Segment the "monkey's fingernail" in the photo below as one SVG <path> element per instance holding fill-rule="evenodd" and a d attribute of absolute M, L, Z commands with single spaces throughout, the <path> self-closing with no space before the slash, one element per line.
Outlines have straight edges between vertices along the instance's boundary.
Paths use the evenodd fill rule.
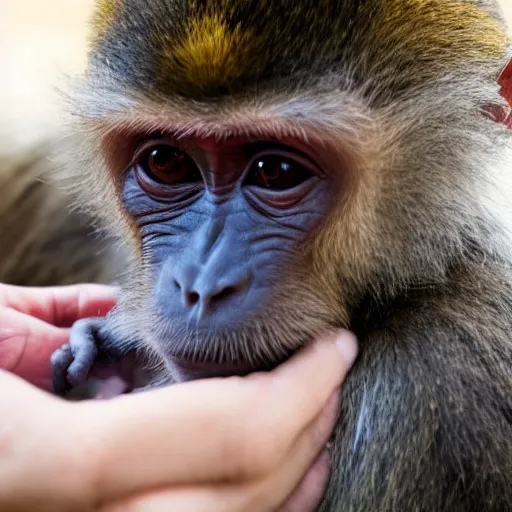
<path fill-rule="evenodd" d="M 357 341 L 355 335 L 348 331 L 344 331 L 338 335 L 336 341 L 336 345 L 340 353 L 342 358 L 347 364 L 350 368 L 352 366 L 357 356 L 358 352 L 358 348 Z"/>

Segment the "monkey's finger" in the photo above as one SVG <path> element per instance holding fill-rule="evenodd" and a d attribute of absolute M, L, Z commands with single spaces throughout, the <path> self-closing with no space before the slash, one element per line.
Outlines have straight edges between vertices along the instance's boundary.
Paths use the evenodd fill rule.
<path fill-rule="evenodd" d="M 0 308 L 0 367 L 18 375 L 36 386 L 49 391 L 52 390 L 52 371 L 50 360 L 52 353 L 66 343 L 69 337 L 69 330 L 55 327 L 35 318 L 12 309 Z"/>
<path fill-rule="evenodd" d="M 110 286 L 92 284 L 88 284 L 54 287 L 20 287 L 0 284 L 0 304 L 59 327 L 70 327 L 76 320 L 89 317 L 104 316 L 112 309 L 116 302 L 118 289 Z"/>
<path fill-rule="evenodd" d="M 77 385 L 85 381 L 96 359 L 98 352 L 96 338 L 95 339 L 97 322 L 90 319 L 83 319 L 76 322 L 71 329 L 70 338 L 70 345 L 74 358 L 67 371 L 67 376 L 70 384 Z"/>
<path fill-rule="evenodd" d="M 53 390 L 58 396 L 64 396 L 71 388 L 67 375 L 69 366 L 73 361 L 73 355 L 70 345 L 66 344 L 52 354 L 51 358 Z"/>

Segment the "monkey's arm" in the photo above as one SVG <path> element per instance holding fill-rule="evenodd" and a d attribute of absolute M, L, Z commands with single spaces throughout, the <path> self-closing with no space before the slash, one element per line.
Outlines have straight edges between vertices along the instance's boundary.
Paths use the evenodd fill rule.
<path fill-rule="evenodd" d="M 455 276 L 452 283 L 435 293 L 414 292 L 402 302 L 394 304 L 382 315 L 368 314 L 357 327 L 361 343 L 361 357 L 343 389 L 341 423 L 335 439 L 333 484 L 322 511 L 377 512 L 415 511 L 420 512 L 505 512 L 512 502 L 512 295 L 509 277 L 500 272 L 476 267 Z"/>

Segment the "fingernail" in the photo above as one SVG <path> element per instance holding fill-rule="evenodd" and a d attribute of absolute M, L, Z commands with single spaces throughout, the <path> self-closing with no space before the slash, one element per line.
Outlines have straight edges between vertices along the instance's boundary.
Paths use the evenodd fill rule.
<path fill-rule="evenodd" d="M 342 358 L 350 368 L 356 360 L 358 353 L 358 347 L 357 340 L 354 334 L 349 331 L 342 331 L 337 337 L 336 341 L 336 345 L 339 351 Z"/>

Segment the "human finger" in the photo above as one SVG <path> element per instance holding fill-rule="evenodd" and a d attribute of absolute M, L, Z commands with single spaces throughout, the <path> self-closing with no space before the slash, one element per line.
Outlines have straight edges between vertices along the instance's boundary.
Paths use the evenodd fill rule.
<path fill-rule="evenodd" d="M 298 487 L 279 509 L 279 512 L 312 512 L 317 510 L 325 492 L 328 483 L 330 472 L 330 459 L 328 450 L 324 450 L 318 458 L 313 466 L 308 472 Z"/>
<path fill-rule="evenodd" d="M 159 512 L 182 511 L 207 512 L 273 512 L 278 509 L 265 509 L 259 501 L 259 497 L 249 485 L 238 488 L 233 485 L 220 485 L 211 487 L 206 486 L 200 487 L 171 488 L 134 497 L 117 503 L 104 506 L 99 512 Z M 278 508 L 279 512 L 313 512 L 320 501 L 328 478 L 329 470 L 329 455 L 325 451 L 318 459 L 305 477 L 303 482 L 294 494 L 292 499 L 283 506 Z M 267 502 L 267 496 L 262 500 Z"/>
<path fill-rule="evenodd" d="M 55 327 L 38 319 L 9 308 L 0 308 L 0 368 L 16 374 L 34 385 L 50 392 L 52 387 L 50 357 L 55 350 L 67 342 L 69 335 L 69 330 Z"/>
<path fill-rule="evenodd" d="M 329 474 L 329 455 L 322 448 L 329 436 L 335 421 L 339 396 L 334 395 L 317 421 L 305 432 L 288 460 L 262 481 L 225 484 L 174 487 L 134 496 L 103 507 L 100 512 L 167 512 L 171 510 L 192 510 L 196 512 L 273 512 L 278 510 L 282 512 L 312 512 L 321 499 Z M 322 454 L 314 460 L 320 450 Z M 286 500 L 285 505 L 280 504 Z"/>
<path fill-rule="evenodd" d="M 318 417 L 302 433 L 285 458 L 283 463 L 276 475 L 270 474 L 264 483 L 261 495 L 267 496 L 270 501 L 268 505 L 268 510 L 279 510 L 285 512 L 311 512 L 322 497 L 330 470 L 330 463 L 326 445 L 337 420 L 340 400 L 340 394 L 338 390 L 331 396 L 326 406 Z M 254 508 L 254 512 L 259 512 L 258 508 Z"/>
<path fill-rule="evenodd" d="M 354 362 L 358 351 L 357 342 L 354 334 L 344 329 L 336 333 L 331 333 L 320 338 L 304 347 L 300 352 L 277 368 L 274 372 L 273 378 L 267 382 L 270 388 L 269 394 L 272 398 L 272 414 L 268 415 L 269 421 L 273 418 L 294 418 L 289 427 L 296 429 L 311 422 L 318 414 L 329 398 L 333 390 L 341 385 Z M 254 375 L 254 379 L 261 379 L 263 375 Z M 334 346 L 338 351 L 333 350 Z"/>
<path fill-rule="evenodd" d="M 112 504 L 108 504 L 101 508 L 99 512 L 162 512 L 179 511 L 208 512 L 249 512 L 240 508 L 241 499 L 239 489 L 235 489 L 229 485 L 215 487 L 203 485 L 198 487 L 193 486 L 165 489 L 131 497 Z"/>
<path fill-rule="evenodd" d="M 176 485 L 233 480 L 250 479 L 266 473 L 281 463 L 306 427 L 310 425 L 325 405 L 330 395 L 342 380 L 348 368 L 348 357 L 332 340 L 321 342 L 324 348 L 296 355 L 296 375 L 294 380 L 292 363 L 283 373 L 270 372 L 257 379 L 241 378 L 214 379 L 191 382 L 138 395 L 123 396 L 107 403 L 90 403 L 80 410 L 84 413 L 82 422 L 88 432 L 95 431 L 97 461 L 100 489 L 107 501 L 153 488 L 164 487 L 171 482 Z M 285 378 L 281 387 L 273 381 Z M 287 401 L 295 404 L 295 410 L 288 406 Z M 339 363 L 331 362 L 338 357 Z M 354 342 L 349 338 L 348 345 Z"/>
<path fill-rule="evenodd" d="M 93 284 L 84 284 L 54 287 L 21 287 L 2 284 L 0 288 L 0 305 L 13 309 L 59 327 L 69 327 L 78 319 L 97 316 L 105 316 L 115 305 L 118 289 L 110 286 Z"/>

